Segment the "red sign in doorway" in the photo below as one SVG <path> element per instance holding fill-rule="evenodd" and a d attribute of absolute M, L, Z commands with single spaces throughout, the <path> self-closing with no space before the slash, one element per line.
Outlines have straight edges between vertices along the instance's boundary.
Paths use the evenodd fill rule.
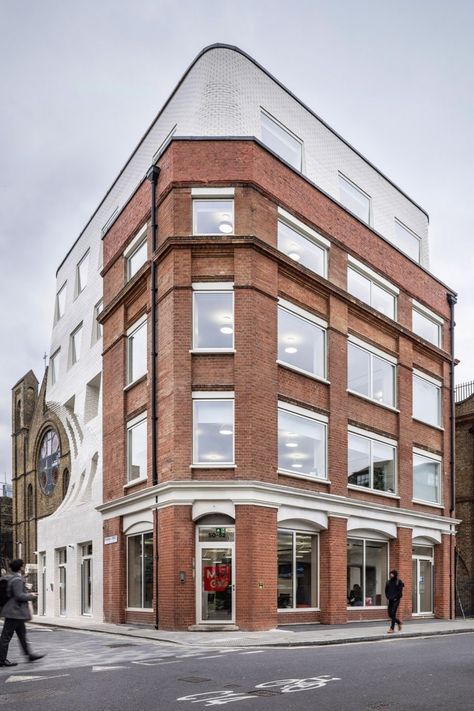
<path fill-rule="evenodd" d="M 206 566 L 203 568 L 204 586 L 204 591 L 209 592 L 224 592 L 229 586 L 231 579 L 231 566 L 227 564 L 218 564 L 211 566 Z"/>

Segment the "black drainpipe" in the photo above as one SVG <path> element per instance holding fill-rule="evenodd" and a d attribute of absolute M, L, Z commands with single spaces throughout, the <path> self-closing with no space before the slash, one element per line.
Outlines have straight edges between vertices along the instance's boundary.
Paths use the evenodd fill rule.
<path fill-rule="evenodd" d="M 154 257 L 156 252 L 157 244 L 156 199 L 156 191 L 158 178 L 160 171 L 158 166 L 153 165 L 147 173 L 147 177 L 151 184 L 151 200 L 150 215 L 152 244 L 151 255 L 151 287 L 150 292 L 151 308 L 151 432 L 152 485 L 156 486 L 158 482 L 157 459 L 157 408 L 156 404 L 157 386 L 157 305 L 156 264 Z M 155 538 L 155 628 L 159 629 L 158 596 L 158 552 L 157 537 L 158 513 L 155 507 L 154 522 Z M 156 504 L 159 499 L 156 495 Z"/>
<path fill-rule="evenodd" d="M 455 379 L 454 371 L 455 367 L 454 342 L 454 330 L 455 326 L 454 313 L 455 305 L 457 301 L 456 295 L 448 293 L 447 298 L 450 308 L 450 349 L 451 353 L 450 372 L 450 463 L 451 487 L 450 518 L 454 517 L 455 511 L 455 499 L 456 495 L 455 480 Z M 450 550 L 450 619 L 453 619 L 453 599 L 452 594 L 453 556 Z"/>

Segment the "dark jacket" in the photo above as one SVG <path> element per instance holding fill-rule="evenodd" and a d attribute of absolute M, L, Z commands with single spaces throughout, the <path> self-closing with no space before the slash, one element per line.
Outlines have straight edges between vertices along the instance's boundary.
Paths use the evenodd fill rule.
<path fill-rule="evenodd" d="M 394 601 L 402 599 L 404 583 L 398 578 L 390 578 L 387 582 L 385 588 L 385 594 L 386 598 L 390 601 Z"/>
<path fill-rule="evenodd" d="M 22 577 L 19 573 L 15 573 L 7 577 L 9 597 L 6 603 L 3 607 L 0 613 L 0 617 L 29 621 L 32 617 L 28 603 L 33 600 L 35 596 L 28 591 Z"/>

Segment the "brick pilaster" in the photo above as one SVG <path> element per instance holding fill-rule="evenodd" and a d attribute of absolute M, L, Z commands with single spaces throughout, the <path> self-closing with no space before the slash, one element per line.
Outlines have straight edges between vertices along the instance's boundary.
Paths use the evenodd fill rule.
<path fill-rule="evenodd" d="M 347 559 L 347 520 L 342 518 L 330 517 L 328 521 L 328 529 L 320 534 L 320 594 L 321 622 L 327 624 L 339 624 L 347 622 L 347 583 L 346 579 Z"/>

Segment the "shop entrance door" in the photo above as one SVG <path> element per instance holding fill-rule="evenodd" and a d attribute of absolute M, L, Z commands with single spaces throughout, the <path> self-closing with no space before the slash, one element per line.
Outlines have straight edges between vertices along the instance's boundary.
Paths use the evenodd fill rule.
<path fill-rule="evenodd" d="M 413 559 L 413 595 L 412 602 L 414 615 L 425 615 L 433 613 L 433 562 L 432 549 L 428 549 L 426 553 L 420 554 L 414 552 Z"/>
<path fill-rule="evenodd" d="M 218 527 L 200 526 L 198 538 L 197 605 L 197 619 L 200 624 L 233 624 L 235 617 L 235 610 L 234 531 L 234 527 Z"/>

